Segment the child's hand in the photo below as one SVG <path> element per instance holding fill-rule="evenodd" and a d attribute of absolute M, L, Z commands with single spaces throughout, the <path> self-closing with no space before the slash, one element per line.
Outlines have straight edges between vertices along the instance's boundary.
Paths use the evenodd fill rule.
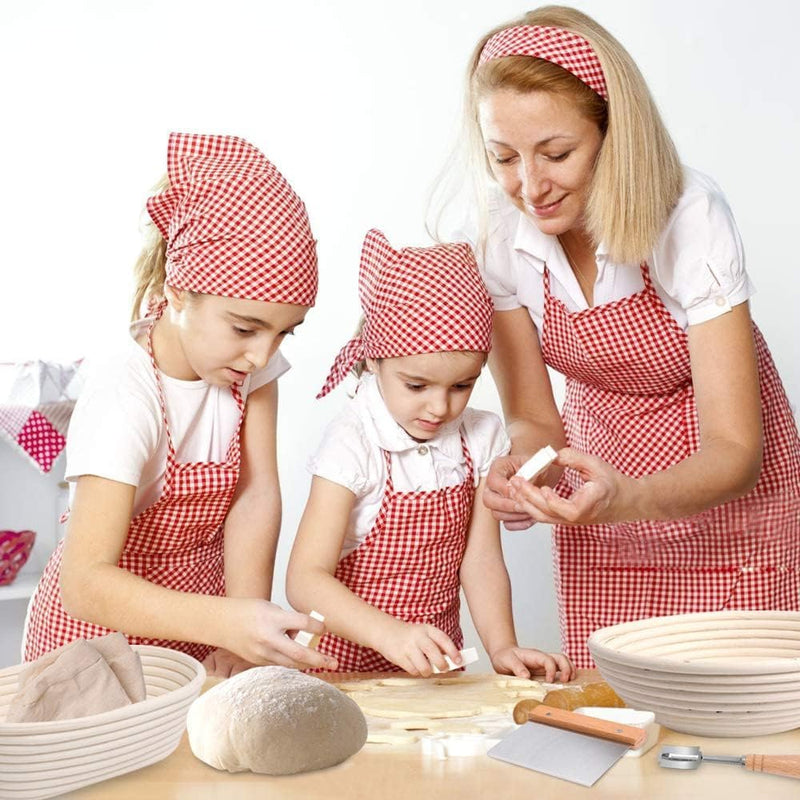
<path fill-rule="evenodd" d="M 315 668 L 335 670 L 338 665 L 335 659 L 296 643 L 286 633 L 301 630 L 322 634 L 325 630 L 324 625 L 306 614 L 285 610 L 267 600 L 227 598 L 228 613 L 225 648 L 255 665 L 277 665 L 300 669 Z"/>
<path fill-rule="evenodd" d="M 565 682 L 571 681 L 576 675 L 574 667 L 569 659 L 562 653 L 548 654 L 535 649 L 513 646 L 509 646 L 498 650 L 491 654 L 490 658 L 495 671 L 501 674 L 511 674 L 521 678 L 530 678 L 532 674 L 544 672 L 544 678 L 546 682 L 553 682 L 558 674 L 560 681 Z"/>
<path fill-rule="evenodd" d="M 448 655 L 455 663 L 460 664 L 461 658 L 459 651 L 453 642 L 444 632 L 432 625 L 424 624 L 407 623 L 396 620 L 392 620 L 381 637 L 380 645 L 376 648 L 386 658 L 413 676 L 428 677 L 433 674 L 432 664 L 442 671 L 449 670 L 444 654 Z"/>
<path fill-rule="evenodd" d="M 209 676 L 217 676 L 225 678 L 230 677 L 255 666 L 256 665 L 245 660 L 234 653 L 222 648 L 217 648 L 210 653 L 202 662 Z"/>

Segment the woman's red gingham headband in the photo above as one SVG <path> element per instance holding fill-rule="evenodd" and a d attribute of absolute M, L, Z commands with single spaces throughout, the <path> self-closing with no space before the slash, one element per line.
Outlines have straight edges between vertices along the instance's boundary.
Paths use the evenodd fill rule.
<path fill-rule="evenodd" d="M 586 39 L 570 31 L 555 27 L 522 25 L 505 29 L 492 36 L 486 43 L 479 57 L 479 66 L 491 60 L 504 57 L 518 55 L 539 58 L 556 64 L 575 76 L 607 101 L 608 97 L 605 79 L 601 64 L 595 51 Z"/>

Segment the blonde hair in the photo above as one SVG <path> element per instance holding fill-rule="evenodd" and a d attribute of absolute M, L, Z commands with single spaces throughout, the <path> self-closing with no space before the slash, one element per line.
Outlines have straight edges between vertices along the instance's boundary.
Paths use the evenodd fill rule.
<path fill-rule="evenodd" d="M 487 33 L 478 43 L 469 62 L 464 109 L 463 151 L 452 154 L 444 173 L 466 169 L 478 204 L 479 248 L 484 244 L 488 227 L 487 178 L 492 177 L 479 125 L 478 108 L 482 96 L 501 88 L 520 92 L 543 91 L 567 95 L 587 118 L 594 121 L 604 136 L 595 164 L 585 212 L 585 226 L 595 245 L 604 242 L 612 259 L 622 263 L 639 262 L 649 256 L 683 190 L 683 174 L 678 155 L 645 82 L 633 59 L 616 39 L 588 15 L 565 6 L 544 6 Z M 491 60 L 479 66 L 479 57 L 487 41 L 500 30 L 521 25 L 549 26 L 568 30 L 585 38 L 593 47 L 603 68 L 608 94 L 607 103 L 579 79 L 557 65 L 534 57 L 513 56 Z M 437 188 L 438 194 L 444 197 L 431 227 L 437 237 L 445 206 L 463 186 L 464 174 L 450 190 Z"/>
<path fill-rule="evenodd" d="M 167 244 L 156 225 L 149 221 L 144 232 L 145 242 L 134 266 L 135 289 L 132 310 L 132 320 L 136 321 L 144 315 L 150 302 L 163 297 L 163 289 L 166 278 L 166 254 Z M 168 189 L 170 184 L 165 174 L 153 188 L 154 193 L 162 192 Z"/>

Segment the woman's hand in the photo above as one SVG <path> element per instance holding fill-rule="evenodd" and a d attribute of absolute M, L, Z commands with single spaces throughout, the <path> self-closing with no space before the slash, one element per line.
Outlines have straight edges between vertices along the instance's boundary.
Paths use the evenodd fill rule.
<path fill-rule="evenodd" d="M 380 635 L 376 649 L 387 659 L 413 676 L 428 677 L 433 674 L 432 666 L 436 666 L 442 672 L 449 670 L 444 654 L 448 655 L 454 663 L 461 664 L 460 652 L 452 641 L 444 632 L 432 625 L 424 624 L 407 623 L 396 620 L 390 620 Z"/>
<path fill-rule="evenodd" d="M 490 659 L 496 672 L 500 674 L 511 674 L 521 678 L 530 678 L 532 674 L 544 673 L 545 682 L 554 682 L 557 675 L 560 682 L 568 682 L 574 679 L 576 672 L 570 660 L 563 653 L 553 653 L 549 654 L 539 650 L 514 646 L 510 646 L 499 649 L 491 654 Z"/>
<path fill-rule="evenodd" d="M 549 486 L 537 486 L 520 478 L 511 478 L 509 492 L 515 514 L 528 514 L 535 522 L 569 525 L 582 525 L 606 522 L 618 522 L 638 518 L 635 510 L 636 480 L 624 475 L 599 458 L 568 448 L 560 450 L 556 464 L 575 470 L 584 482 L 567 500 L 561 497 Z"/>
<path fill-rule="evenodd" d="M 225 598 L 228 608 L 225 648 L 254 665 L 278 665 L 297 669 L 318 668 L 334 671 L 338 665 L 335 659 L 296 643 L 288 634 L 301 630 L 317 634 L 324 634 L 325 628 L 322 623 L 305 614 L 285 610 L 267 600 L 253 599 Z"/>
<path fill-rule="evenodd" d="M 492 462 L 486 481 L 486 487 L 483 493 L 483 501 L 485 506 L 490 509 L 494 518 L 499 521 L 503 522 L 507 530 L 523 530 L 533 525 L 536 520 L 528 513 L 520 513 L 516 511 L 517 501 L 509 495 L 511 487 L 509 480 L 527 460 L 525 456 L 517 455 L 500 456 Z"/>

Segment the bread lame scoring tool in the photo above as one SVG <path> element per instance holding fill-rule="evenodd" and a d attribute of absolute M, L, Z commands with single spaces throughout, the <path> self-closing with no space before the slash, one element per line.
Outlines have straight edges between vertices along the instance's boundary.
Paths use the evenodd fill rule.
<path fill-rule="evenodd" d="M 648 736 L 644 729 L 593 718 L 572 712 L 540 705 L 528 712 L 529 720 L 504 738 L 487 753 L 490 757 L 585 786 L 590 787 L 632 747 L 640 747 Z"/>

